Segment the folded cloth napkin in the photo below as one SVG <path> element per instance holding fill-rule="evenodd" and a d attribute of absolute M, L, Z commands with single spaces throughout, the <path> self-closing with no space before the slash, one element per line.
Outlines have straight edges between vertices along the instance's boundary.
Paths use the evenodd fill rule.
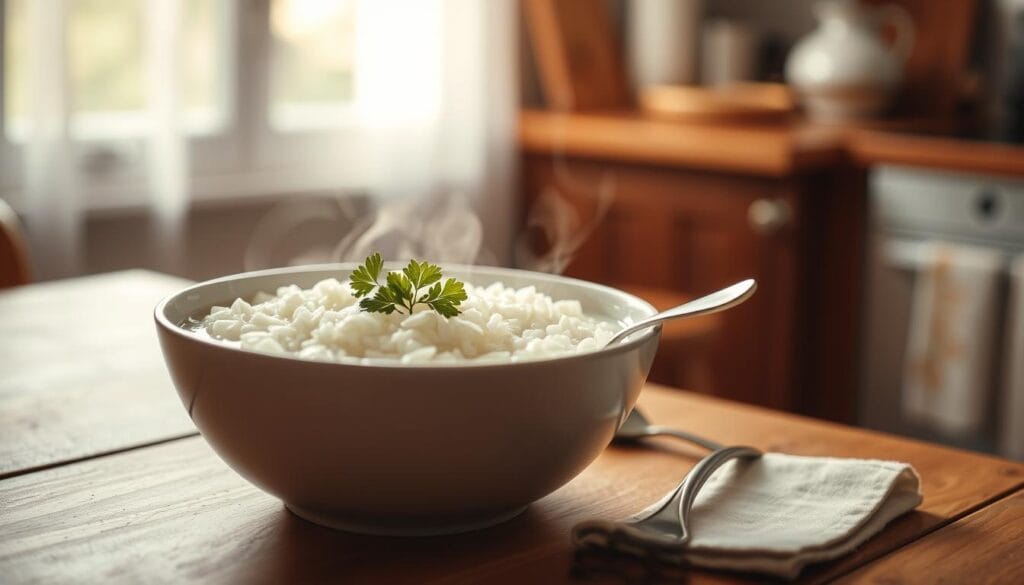
<path fill-rule="evenodd" d="M 796 456 L 769 452 L 755 461 L 730 461 L 713 474 L 698 494 L 690 516 L 691 541 L 672 550 L 658 549 L 655 556 L 667 561 L 711 568 L 765 573 L 792 579 L 798 576 L 806 565 L 839 557 L 853 550 L 895 518 L 915 508 L 922 500 L 919 477 L 909 464 L 886 461 Z M 678 516 L 662 512 L 656 522 L 646 522 L 638 527 L 674 536 L 679 535 Z M 626 522 L 652 517 L 651 511 L 663 507 L 664 499 Z"/>

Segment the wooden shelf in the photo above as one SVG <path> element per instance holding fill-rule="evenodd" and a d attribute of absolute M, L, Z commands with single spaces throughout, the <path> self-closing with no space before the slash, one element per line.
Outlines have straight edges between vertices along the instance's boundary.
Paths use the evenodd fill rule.
<path fill-rule="evenodd" d="M 940 130 L 944 124 L 925 120 L 882 121 L 866 127 L 814 125 L 800 118 L 781 124 L 753 125 L 697 124 L 644 116 L 636 111 L 622 110 L 581 113 L 563 113 L 540 110 L 523 110 L 519 119 L 519 143 L 524 152 L 536 154 L 560 153 L 574 157 L 687 168 L 771 177 L 786 177 L 808 170 L 825 169 L 850 161 L 860 165 L 896 164 L 962 171 L 1024 176 L 1024 147 L 929 136 L 909 135 L 903 132 Z"/>

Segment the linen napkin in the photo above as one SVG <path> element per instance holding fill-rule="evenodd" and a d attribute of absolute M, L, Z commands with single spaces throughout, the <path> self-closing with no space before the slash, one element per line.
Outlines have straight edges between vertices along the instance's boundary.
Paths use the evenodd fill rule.
<path fill-rule="evenodd" d="M 922 500 L 918 473 L 908 464 L 888 461 L 796 456 L 769 453 L 754 461 L 731 461 L 715 472 L 699 492 L 690 516 L 691 541 L 675 550 L 657 550 L 657 558 L 671 562 L 711 568 L 764 573 L 791 579 L 797 577 L 805 566 L 847 554 L 878 532 L 892 520 L 916 507 Z M 643 529 L 679 536 L 677 516 L 661 514 L 665 522 L 645 523 Z M 630 519 L 646 518 L 664 503 L 664 499 Z"/>
<path fill-rule="evenodd" d="M 993 249 L 943 242 L 922 243 L 921 268 L 915 279 L 910 321 L 902 400 L 903 412 L 911 419 L 951 436 L 970 436 L 988 427 L 992 386 L 995 381 L 992 375 L 993 352 L 998 330 L 998 292 L 1005 261 L 1001 253 Z"/>

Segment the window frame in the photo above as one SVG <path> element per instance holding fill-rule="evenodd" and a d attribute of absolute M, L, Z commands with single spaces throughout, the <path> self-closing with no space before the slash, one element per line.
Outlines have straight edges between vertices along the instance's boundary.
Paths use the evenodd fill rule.
<path fill-rule="evenodd" d="M 190 203 L 330 189 L 364 190 L 368 184 L 366 134 L 353 115 L 324 129 L 277 130 L 271 124 L 270 97 L 272 34 L 270 20 L 271 0 L 226 0 L 222 3 L 226 49 L 222 55 L 224 76 L 222 96 L 225 112 L 223 123 L 211 132 L 188 136 Z M 89 211 L 145 207 L 147 203 L 145 137 L 95 138 L 74 139 L 75 155 L 79 165 L 80 207 Z M 8 140 L 4 116 L 0 115 L 0 196 L 19 212 L 27 205 L 22 193 L 24 145 Z M 5 62 L 6 0 L 0 0 L 0 68 Z M 0 74 L 0 112 L 4 112 L 4 78 Z"/>

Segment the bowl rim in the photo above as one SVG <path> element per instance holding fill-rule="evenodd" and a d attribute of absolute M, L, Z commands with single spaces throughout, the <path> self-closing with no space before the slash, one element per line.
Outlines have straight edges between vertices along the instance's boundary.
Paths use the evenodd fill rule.
<path fill-rule="evenodd" d="M 215 339 L 200 336 L 167 318 L 165 308 L 174 300 L 198 289 L 228 282 L 250 279 L 323 270 L 335 270 L 350 271 L 361 264 L 357 262 L 337 262 L 249 271 L 219 277 L 195 283 L 166 296 L 154 307 L 154 318 L 158 327 L 189 342 L 203 344 L 218 349 L 285 361 L 312 364 L 327 367 L 354 367 L 375 369 L 430 370 L 500 369 L 593 359 L 601 356 L 630 352 L 646 343 L 652 338 L 660 334 L 661 324 L 655 325 L 641 332 L 634 333 L 626 341 L 585 352 L 535 358 L 513 362 L 478 362 L 469 360 L 460 362 L 426 362 L 404 363 L 392 358 L 344 358 L 337 360 L 317 360 L 290 354 L 276 354 L 237 347 Z M 642 298 L 613 287 L 571 277 L 520 269 L 485 265 L 472 265 L 441 263 L 442 268 L 458 271 L 472 271 L 482 269 L 490 272 L 526 275 L 540 281 L 567 283 L 620 296 L 649 310 L 651 317 L 658 312 L 656 308 Z M 398 262 L 387 261 L 385 267 L 402 265 Z"/>

